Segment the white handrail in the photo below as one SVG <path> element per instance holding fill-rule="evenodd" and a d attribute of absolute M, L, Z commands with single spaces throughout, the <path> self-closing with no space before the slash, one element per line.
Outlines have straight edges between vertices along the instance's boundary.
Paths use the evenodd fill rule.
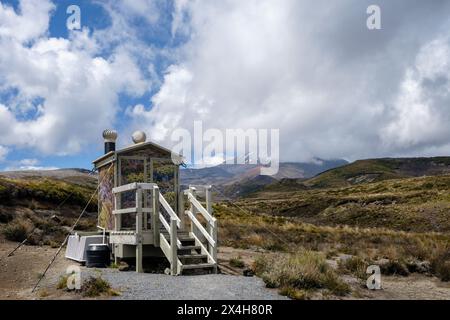
<path fill-rule="evenodd" d="M 159 214 L 159 218 L 163 225 L 165 229 L 169 232 L 170 232 L 170 227 L 168 223 L 164 217 L 160 212 Z"/>
<path fill-rule="evenodd" d="M 165 220 L 164 216 L 160 213 L 159 214 L 159 218 L 161 222 L 162 222 L 164 227 L 170 235 L 170 227 L 169 223 Z M 177 239 L 177 245 L 180 246 L 181 246 L 181 241 Z M 172 218 L 171 220 L 173 220 Z"/>
<path fill-rule="evenodd" d="M 180 218 L 176 215 L 174 211 L 170 206 L 167 201 L 161 193 L 159 193 L 159 200 L 162 205 L 164 208 L 168 213 L 172 219 L 176 220 L 178 227 L 180 227 L 179 224 L 181 222 Z"/>
<path fill-rule="evenodd" d="M 206 205 L 208 209 L 205 209 L 201 203 L 196 198 L 196 187 L 190 185 L 189 189 L 184 192 L 188 197 L 190 204 L 190 209 L 184 212 L 191 221 L 191 230 L 190 234 L 195 238 L 197 243 L 201 246 L 202 252 L 206 252 L 211 260 L 215 262 L 217 258 L 217 219 L 212 216 L 212 204 L 211 199 L 210 186 L 205 186 Z M 206 240 L 205 245 L 209 244 L 207 249 L 205 247 L 195 233 L 195 228 L 197 228 Z M 207 227 L 206 229 L 199 221 L 196 216 L 197 211 L 207 220 Z"/>
<path fill-rule="evenodd" d="M 186 213 L 191 220 L 200 231 L 207 240 L 213 247 L 216 246 L 216 241 L 211 237 L 203 226 L 193 214 L 193 213 L 188 210 L 187 209 Z"/>
<path fill-rule="evenodd" d="M 162 194 L 159 192 L 159 188 L 156 184 L 152 187 L 154 192 L 153 194 L 155 198 L 153 204 L 153 211 L 169 234 L 170 240 L 170 244 L 155 226 L 154 230 L 155 234 L 159 239 L 159 243 L 165 255 L 170 262 L 171 266 L 170 270 L 172 275 L 177 275 L 179 271 L 178 252 L 178 246 L 181 246 L 181 242 L 178 238 L 177 232 L 177 228 L 181 228 L 181 221 Z M 159 210 L 159 204 L 163 205 L 162 206 L 170 216 L 170 225 L 165 218 Z"/>
<path fill-rule="evenodd" d="M 119 193 L 123 193 L 121 192 L 136 190 L 137 188 L 137 183 L 131 183 L 129 184 L 128 184 L 116 187 L 112 190 L 114 194 Z"/>
<path fill-rule="evenodd" d="M 208 213 L 208 212 L 201 204 L 193 195 L 191 192 L 188 192 L 188 197 L 191 202 L 195 207 L 203 216 L 208 222 L 208 223 L 213 224 L 216 219 Z"/>
<path fill-rule="evenodd" d="M 154 183 L 141 183 L 133 182 L 135 183 L 131 183 L 113 188 L 113 192 L 114 194 L 118 193 L 122 193 L 128 191 L 136 190 L 137 189 L 147 190 L 151 190 L 157 185 Z"/>
<path fill-rule="evenodd" d="M 194 238 L 196 245 L 200 246 L 202 250 L 203 253 L 207 255 L 208 259 L 211 263 L 215 263 L 217 262 L 215 258 L 209 253 L 207 249 L 200 240 L 195 234 L 196 233 L 190 232 L 190 236 L 193 238 Z"/>

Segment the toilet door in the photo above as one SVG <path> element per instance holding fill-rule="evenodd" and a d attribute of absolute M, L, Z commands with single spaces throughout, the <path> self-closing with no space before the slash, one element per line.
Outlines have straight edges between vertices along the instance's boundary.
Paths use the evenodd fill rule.
<path fill-rule="evenodd" d="M 148 183 L 147 162 L 147 158 L 140 156 L 121 156 L 119 159 L 118 186 L 120 186 L 136 182 L 141 183 Z M 122 209 L 134 207 L 136 206 L 135 198 L 136 200 L 136 195 L 135 190 L 121 193 L 120 201 Z M 122 229 L 129 229 L 133 230 L 135 227 L 135 216 L 132 214 L 124 214 L 122 217 Z M 148 208 L 148 193 L 144 190 L 142 208 Z M 148 220 L 147 214 L 143 214 L 143 228 L 146 229 Z"/>
<path fill-rule="evenodd" d="M 178 167 L 174 165 L 170 159 L 156 158 L 151 158 L 150 168 L 151 174 L 150 174 L 152 182 L 157 184 L 161 193 L 167 201 L 176 214 L 177 213 L 178 197 L 178 192 L 177 188 L 178 180 L 177 173 Z M 165 217 L 166 215 L 162 212 Z"/>

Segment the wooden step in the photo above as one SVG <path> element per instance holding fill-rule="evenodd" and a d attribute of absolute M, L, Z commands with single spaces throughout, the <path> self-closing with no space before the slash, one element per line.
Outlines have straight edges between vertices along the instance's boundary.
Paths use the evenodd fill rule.
<path fill-rule="evenodd" d="M 183 259 L 190 259 L 188 258 L 197 259 L 202 259 L 207 258 L 207 255 L 203 254 L 186 254 L 188 255 L 182 254 L 184 255 L 178 255 L 178 258 Z"/>
<path fill-rule="evenodd" d="M 202 248 L 199 246 L 193 245 L 190 245 L 186 246 L 182 246 L 178 247 L 178 250 L 199 250 Z"/>
<path fill-rule="evenodd" d="M 178 229 L 177 234 L 178 235 L 184 235 L 189 236 L 189 231 L 179 231 Z M 169 234 L 169 232 L 165 229 L 164 229 L 160 231 L 160 233 L 165 234 Z"/>
<path fill-rule="evenodd" d="M 177 238 L 180 239 L 194 239 L 188 235 L 178 235 L 177 233 Z M 162 235 L 167 238 L 170 238 L 170 234 L 166 233 L 163 234 L 162 232 Z"/>
<path fill-rule="evenodd" d="M 194 239 L 187 234 L 186 235 L 182 234 L 183 235 L 177 234 L 177 238 L 181 241 L 185 241 L 190 240 L 194 241 Z M 168 239 L 170 238 L 170 234 L 166 233 L 162 233 L 165 238 Z"/>
<path fill-rule="evenodd" d="M 193 269 L 199 269 L 214 268 L 215 266 L 215 264 L 209 263 L 202 263 L 200 264 L 187 264 L 182 266 L 183 271 L 184 270 Z"/>

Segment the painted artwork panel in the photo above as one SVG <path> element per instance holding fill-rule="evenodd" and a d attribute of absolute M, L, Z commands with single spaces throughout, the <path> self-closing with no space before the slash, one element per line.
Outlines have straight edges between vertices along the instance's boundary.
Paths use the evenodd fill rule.
<path fill-rule="evenodd" d="M 109 230 L 114 230 L 114 218 L 112 213 L 114 201 L 112 190 L 114 186 L 114 171 L 111 166 L 106 166 L 99 169 L 99 180 L 98 203 L 99 210 L 98 219 L 98 225 Z"/>

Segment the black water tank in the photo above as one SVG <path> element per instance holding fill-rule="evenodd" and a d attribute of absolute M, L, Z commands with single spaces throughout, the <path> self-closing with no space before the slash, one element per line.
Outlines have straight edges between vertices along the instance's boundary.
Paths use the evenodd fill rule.
<path fill-rule="evenodd" d="M 108 267 L 110 264 L 110 250 L 108 245 L 106 244 L 90 244 L 86 252 L 86 266 L 89 268 L 93 267 L 102 268 Z"/>

